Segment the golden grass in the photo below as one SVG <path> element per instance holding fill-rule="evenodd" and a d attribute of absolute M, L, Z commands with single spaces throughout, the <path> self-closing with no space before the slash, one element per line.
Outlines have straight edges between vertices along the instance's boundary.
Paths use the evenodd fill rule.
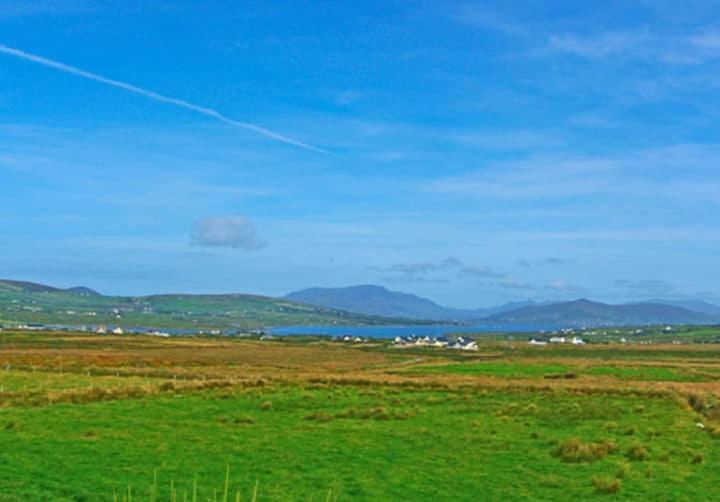
<path fill-rule="evenodd" d="M 6 371 L 42 373 L 41 387 L 4 389 L 0 380 L 0 406 L 24 404 L 37 405 L 59 402 L 78 402 L 130 398 L 165 392 L 189 392 L 216 387 L 239 388 L 291 384 L 322 386 L 406 387 L 436 389 L 510 389 L 544 392 L 563 392 L 590 395 L 615 393 L 674 396 L 684 396 L 678 400 L 713 421 L 716 417 L 700 406 L 687 404 L 687 396 L 720 396 L 720 382 L 629 381 L 603 376 L 552 379 L 413 372 L 404 371 L 417 365 L 450 363 L 456 358 L 465 361 L 491 360 L 516 364 L 561 364 L 569 366 L 615 365 L 624 366 L 665 365 L 690 366 L 692 358 L 685 358 L 684 354 L 702 352 L 710 356 L 704 362 L 708 368 L 720 362 L 720 347 L 705 345 L 665 345 L 618 347 L 624 351 L 675 353 L 674 359 L 664 360 L 583 358 L 583 354 L 599 350 L 608 350 L 607 346 L 588 346 L 569 357 L 559 358 L 552 352 L 539 352 L 536 357 L 515 357 L 507 342 L 487 343 L 483 355 L 458 355 L 441 351 L 420 354 L 409 352 L 325 342 L 306 343 L 218 338 L 160 338 L 145 336 L 109 336 L 58 334 L 16 335 L 5 332 L 0 335 L 0 379 Z M 79 381 L 69 385 L 70 374 Z M 707 429 L 715 430 L 716 426 L 709 424 Z"/>

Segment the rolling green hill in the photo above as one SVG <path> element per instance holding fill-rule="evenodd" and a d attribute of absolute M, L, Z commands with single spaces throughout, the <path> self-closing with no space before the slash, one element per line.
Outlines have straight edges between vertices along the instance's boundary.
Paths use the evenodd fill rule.
<path fill-rule="evenodd" d="M 81 326 L 103 325 L 175 329 L 254 329 L 264 327 L 284 325 L 359 324 L 386 324 L 393 321 L 390 319 L 301 304 L 292 301 L 254 295 L 234 294 L 211 295 L 174 294 L 133 297 L 105 296 L 87 288 L 77 287 L 66 290 L 44 285 L 20 281 L 0 280 L 0 323 L 30 323 Z"/>

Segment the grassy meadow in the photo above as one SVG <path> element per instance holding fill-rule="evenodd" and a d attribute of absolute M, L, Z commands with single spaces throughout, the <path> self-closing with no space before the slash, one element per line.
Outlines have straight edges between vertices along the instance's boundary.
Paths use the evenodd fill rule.
<path fill-rule="evenodd" d="M 2 332 L 0 336 L 0 501 L 55 500 L 428 500 L 574 500 L 591 498 L 677 500 L 720 499 L 720 384 L 720 347 L 711 344 L 533 347 L 505 341 L 482 342 L 477 353 L 391 348 L 380 342 L 352 345 L 311 338 L 264 341 L 221 338 L 170 338 Z"/>

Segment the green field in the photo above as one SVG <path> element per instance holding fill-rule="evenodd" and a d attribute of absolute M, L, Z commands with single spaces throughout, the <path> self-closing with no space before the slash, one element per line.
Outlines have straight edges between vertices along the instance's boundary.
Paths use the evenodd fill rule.
<path fill-rule="evenodd" d="M 220 339 L 154 339 L 150 337 L 108 337 L 4 332 L 0 342 L 0 501 L 53 500 L 182 500 L 258 500 L 578 500 L 592 498 L 697 500 L 699 486 L 704 500 L 720 499 L 720 435 L 716 372 L 720 359 L 720 348 L 702 346 L 641 348 L 619 347 L 616 361 L 598 358 L 594 351 L 608 351 L 607 347 L 582 347 L 566 357 L 564 349 L 536 351 L 534 359 L 502 342 L 487 342 L 476 355 L 440 350 L 426 356 L 380 344 L 353 346 L 309 338 L 266 342 Z M 654 361 L 648 353 L 656 349 L 661 357 Z"/>
<path fill-rule="evenodd" d="M 500 377 L 530 377 L 550 379 L 557 378 L 591 378 L 595 376 L 603 376 L 632 381 L 666 381 L 689 382 L 712 382 L 720 379 L 720 368 L 709 368 L 697 369 L 689 367 L 641 366 L 589 366 L 585 364 L 531 364 L 481 362 L 474 363 L 427 366 L 412 369 L 412 371 L 428 373 L 440 373 L 464 375 L 490 375 Z"/>

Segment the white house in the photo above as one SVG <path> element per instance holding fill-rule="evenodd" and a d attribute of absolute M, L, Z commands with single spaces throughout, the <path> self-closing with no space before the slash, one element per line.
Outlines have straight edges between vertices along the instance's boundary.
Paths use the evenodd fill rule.
<path fill-rule="evenodd" d="M 571 343 L 574 345 L 581 345 L 585 344 L 584 340 L 581 338 L 576 336 L 572 338 Z"/>
<path fill-rule="evenodd" d="M 539 340 L 537 340 L 533 338 L 527 343 L 531 345 L 542 346 L 547 345 L 547 342 Z"/>
<path fill-rule="evenodd" d="M 119 335 L 125 334 L 122 328 L 118 326 L 119 327 L 115 327 L 112 331 L 112 334 Z"/>
<path fill-rule="evenodd" d="M 467 343 L 462 347 L 462 350 L 478 350 L 478 347 L 476 342 L 475 341 L 471 341 Z"/>
<path fill-rule="evenodd" d="M 551 343 L 566 343 L 567 340 L 566 337 L 562 336 L 554 336 L 549 339 L 550 344 Z"/>

